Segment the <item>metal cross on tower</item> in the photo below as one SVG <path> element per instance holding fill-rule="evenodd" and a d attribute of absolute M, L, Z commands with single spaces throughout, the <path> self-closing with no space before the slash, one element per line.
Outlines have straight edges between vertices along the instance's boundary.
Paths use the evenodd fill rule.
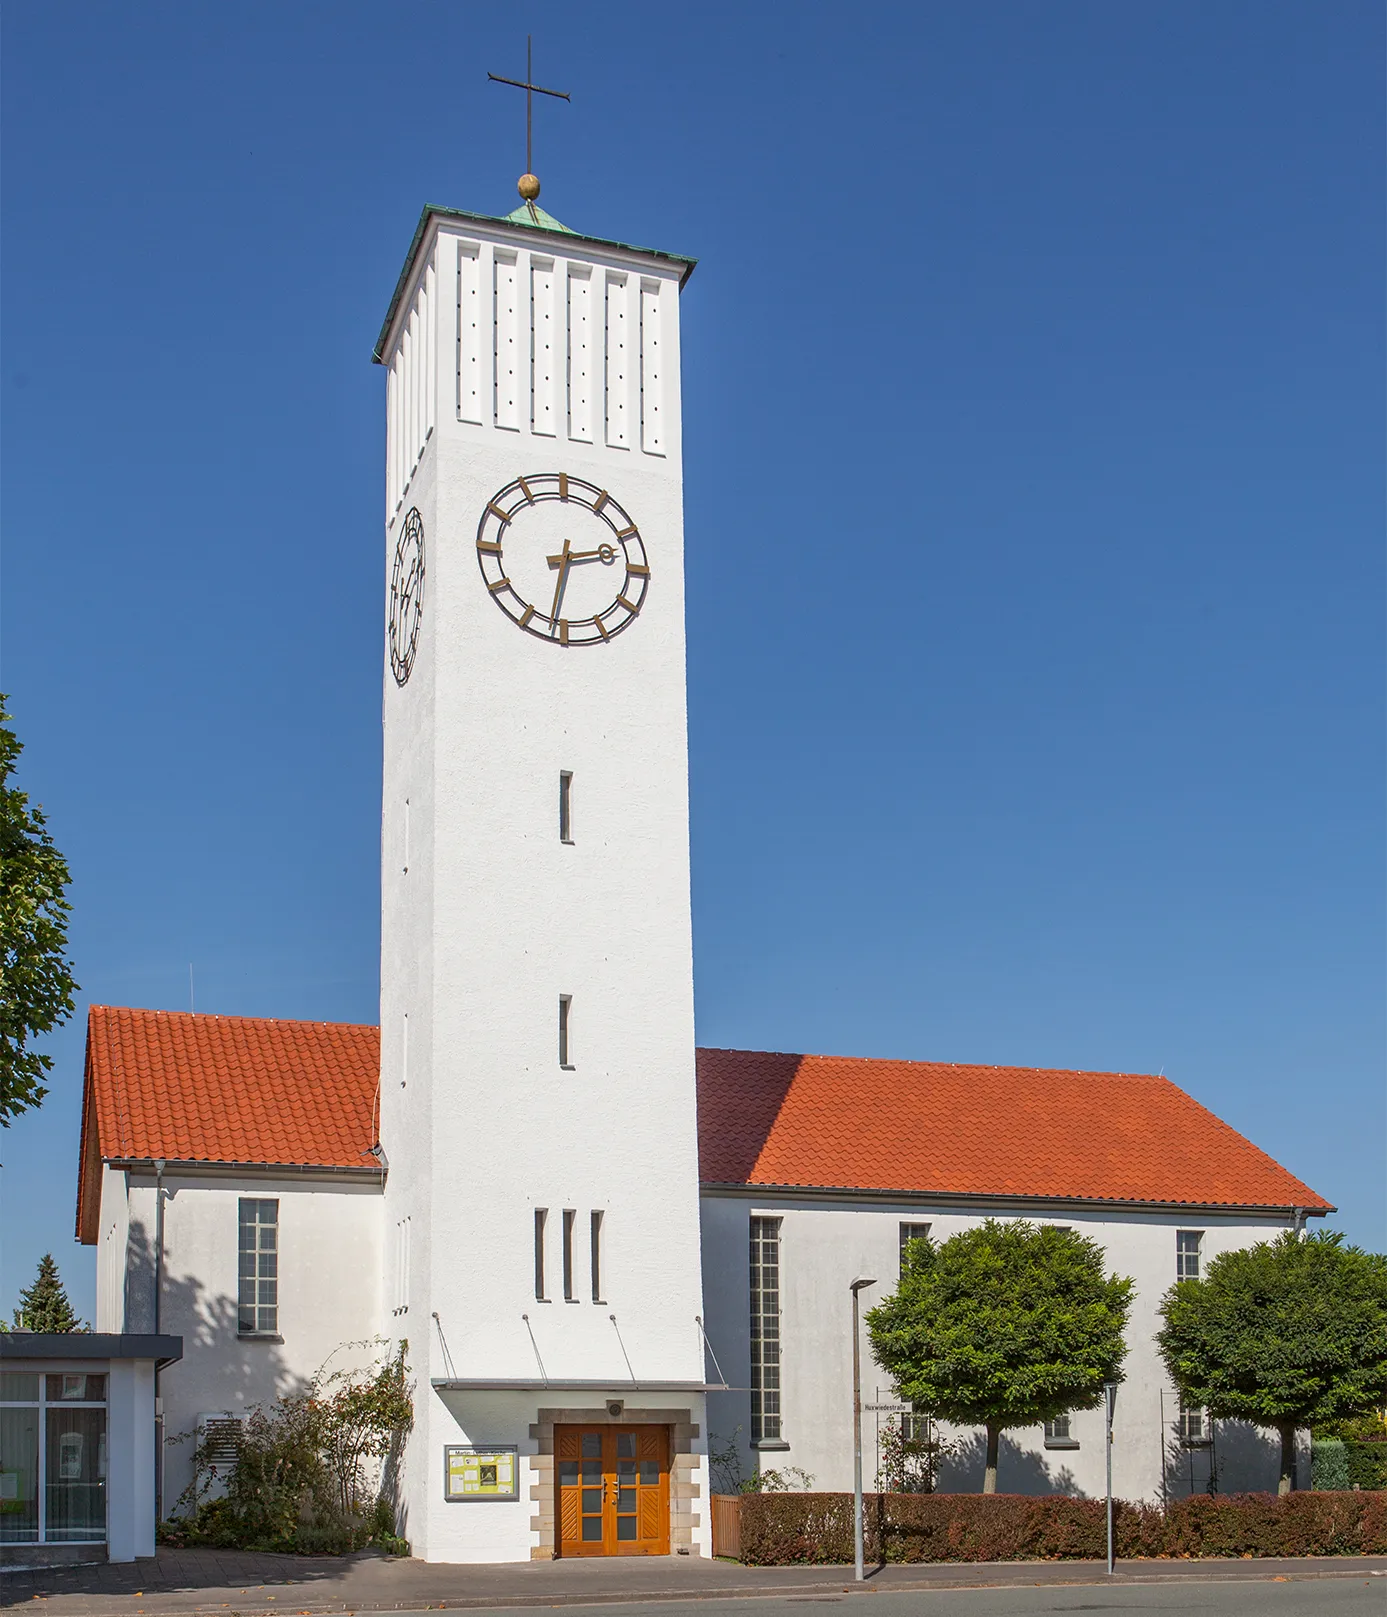
<path fill-rule="evenodd" d="M 540 192 L 540 184 L 533 172 L 532 149 L 532 117 L 533 93 L 539 93 L 566 100 L 572 100 L 569 93 L 546 88 L 533 83 L 532 56 L 532 36 L 527 35 L 527 72 L 525 81 L 518 81 L 488 72 L 488 80 L 524 89 L 526 93 L 526 171 L 518 183 L 519 193 L 533 212 L 533 205 Z"/>

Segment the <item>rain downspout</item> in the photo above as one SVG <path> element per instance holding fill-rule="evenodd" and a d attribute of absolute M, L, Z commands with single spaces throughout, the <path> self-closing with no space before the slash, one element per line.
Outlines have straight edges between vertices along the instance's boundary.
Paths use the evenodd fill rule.
<path fill-rule="evenodd" d="M 167 1159 L 156 1159 L 154 1165 L 156 1178 L 154 1334 L 160 1336 L 162 1321 L 162 1292 L 164 1249 L 164 1199 L 163 1178 Z M 156 1462 L 156 1520 L 163 1520 L 164 1447 L 164 1418 L 161 1393 L 159 1360 L 156 1356 L 154 1374 L 155 1429 L 157 1443 Z"/>

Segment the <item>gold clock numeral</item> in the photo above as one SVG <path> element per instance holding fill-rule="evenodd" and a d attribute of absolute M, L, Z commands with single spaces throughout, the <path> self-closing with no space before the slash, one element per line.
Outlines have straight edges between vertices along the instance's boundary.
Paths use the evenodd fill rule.
<path fill-rule="evenodd" d="M 625 539 L 638 533 L 637 528 L 633 525 L 618 531 L 615 536 L 619 539 Z"/>
<path fill-rule="evenodd" d="M 564 473 L 558 474 L 559 496 L 561 501 L 567 501 L 569 497 L 569 483 L 568 474 Z"/>
<path fill-rule="evenodd" d="M 628 562 L 627 569 L 628 574 L 636 577 L 647 578 L 650 576 L 650 570 L 648 566 Z"/>
<path fill-rule="evenodd" d="M 488 589 L 491 593 L 495 594 L 510 586 L 510 580 L 504 576 L 496 581 L 488 584 Z"/>
<path fill-rule="evenodd" d="M 493 501 L 488 502 L 487 509 L 495 515 L 501 522 L 503 526 L 509 523 L 511 519 L 509 514 L 503 510 Z"/>
<path fill-rule="evenodd" d="M 638 614 L 639 608 L 636 604 L 627 599 L 624 594 L 619 594 L 616 598 L 616 604 L 623 607 L 633 615 Z"/>
<path fill-rule="evenodd" d="M 560 643 L 566 646 L 569 644 L 569 622 L 565 619 L 560 619 L 558 627 Z"/>
<path fill-rule="evenodd" d="M 492 554 L 498 556 L 502 554 L 502 547 L 500 543 L 479 540 L 476 547 L 478 551 L 487 554 Z"/>
<path fill-rule="evenodd" d="M 517 482 L 527 502 L 534 505 L 534 496 L 529 486 L 523 477 L 518 477 Z"/>
<path fill-rule="evenodd" d="M 524 612 L 518 621 L 520 627 L 524 628 L 530 623 L 531 619 L 535 616 L 536 610 L 533 605 L 527 605 Z"/>
<path fill-rule="evenodd" d="M 609 496 L 606 490 L 600 490 L 598 498 L 592 508 L 595 514 L 600 513 L 609 501 Z"/>
<path fill-rule="evenodd" d="M 610 640 L 610 634 L 603 623 L 600 616 L 595 616 L 593 620 L 595 626 L 604 641 Z"/>

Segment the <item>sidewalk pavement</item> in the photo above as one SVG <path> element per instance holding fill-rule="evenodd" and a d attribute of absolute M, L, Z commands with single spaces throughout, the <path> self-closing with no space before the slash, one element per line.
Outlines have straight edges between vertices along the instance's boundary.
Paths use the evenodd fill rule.
<path fill-rule="evenodd" d="M 861 1591 L 853 1591 L 851 1567 L 747 1567 L 733 1562 L 674 1557 L 576 1560 L 486 1565 L 432 1564 L 363 1552 L 349 1557 L 303 1557 L 208 1550 L 161 1550 L 155 1560 L 0 1574 L 0 1606 L 26 1607 L 44 1617 L 228 1617 L 412 1610 L 574 1605 L 898 1590 L 1108 1584 L 1104 1563 L 1084 1561 L 895 1565 L 872 1571 Z M 1328 1557 L 1296 1560 L 1150 1561 L 1120 1563 L 1116 1576 L 1121 1582 L 1292 1580 L 1377 1574 L 1387 1585 L 1387 1557 Z"/>

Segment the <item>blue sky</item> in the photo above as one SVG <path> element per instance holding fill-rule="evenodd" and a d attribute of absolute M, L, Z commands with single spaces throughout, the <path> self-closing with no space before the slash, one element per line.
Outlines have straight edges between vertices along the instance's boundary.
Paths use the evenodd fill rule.
<path fill-rule="evenodd" d="M 1340 1206 L 1336 1223 L 1364 1244 L 1383 1245 L 1383 12 L 1368 0 L 1065 0 L 844 6 L 387 3 L 47 4 L 6 8 L 3 39 L 3 683 L 27 749 L 21 773 L 74 867 L 74 962 L 87 1000 L 182 1008 L 217 1012 L 366 1021 L 376 1018 L 383 375 L 368 355 L 422 203 L 507 212 L 523 157 L 523 98 L 484 79 L 521 70 L 530 29 L 538 78 L 574 94 L 535 110 L 544 204 L 574 228 L 699 256 L 683 301 L 697 1034 L 705 1044 L 1166 1073 Z M 57 1064 L 49 1102 L 3 1134 L 1 1307 L 51 1246 L 83 1311 L 93 1310 L 93 1260 L 71 1240 L 84 1030 L 81 1017 L 51 1041 Z"/>

